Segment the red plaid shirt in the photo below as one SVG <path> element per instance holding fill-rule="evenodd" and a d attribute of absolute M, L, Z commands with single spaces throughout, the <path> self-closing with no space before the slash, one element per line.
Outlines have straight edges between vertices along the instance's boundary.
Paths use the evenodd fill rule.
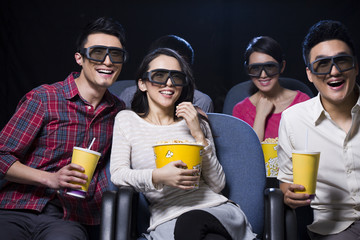
<path fill-rule="evenodd" d="M 91 225 L 100 224 L 100 211 L 102 195 L 109 187 L 105 166 L 109 158 L 112 137 L 114 117 L 124 106 L 123 102 L 107 91 L 98 107 L 95 109 L 81 97 L 74 80 L 79 74 L 71 73 L 66 80 L 50 85 L 43 85 L 27 93 L 20 102 L 15 113 L 0 134 L 0 179 L 3 179 L 5 174 L 14 162 L 18 161 L 30 167 L 51 172 L 55 172 L 71 162 L 72 151 L 74 146 L 87 147 L 93 138 L 97 137 L 91 149 L 102 153 L 85 199 L 76 198 L 65 194 L 64 190 L 57 191 L 49 188 L 7 182 L 0 190 L 0 209 L 27 209 L 42 211 L 47 202 L 57 196 L 62 204 L 64 212 L 64 219 Z"/>

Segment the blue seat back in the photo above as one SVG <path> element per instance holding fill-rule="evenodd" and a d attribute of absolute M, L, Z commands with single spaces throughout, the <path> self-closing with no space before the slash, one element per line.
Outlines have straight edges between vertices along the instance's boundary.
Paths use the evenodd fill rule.
<path fill-rule="evenodd" d="M 264 193 L 266 182 L 266 176 L 264 158 L 260 142 L 254 130 L 245 122 L 229 115 L 218 113 L 208 113 L 208 117 L 211 125 L 214 140 L 218 159 L 222 165 L 226 176 L 226 185 L 223 194 L 240 205 L 241 209 L 243 210 L 252 226 L 254 232 L 261 235 L 264 228 Z"/>
<path fill-rule="evenodd" d="M 134 80 L 119 80 L 115 82 L 107 89 L 114 95 L 119 97 L 122 91 L 128 87 L 132 86 L 136 86 L 136 81 Z"/>
<path fill-rule="evenodd" d="M 232 87 L 227 94 L 224 101 L 223 111 L 222 112 L 226 114 L 232 115 L 232 112 L 235 105 L 247 97 L 251 96 L 251 91 L 253 84 L 251 80 L 247 80 L 249 81 L 242 82 Z M 314 94 L 310 88 L 304 83 L 298 80 L 291 78 L 280 77 L 279 80 L 280 85 L 285 88 L 293 90 L 298 90 L 302 92 L 307 94 L 310 98 L 314 97 Z"/>

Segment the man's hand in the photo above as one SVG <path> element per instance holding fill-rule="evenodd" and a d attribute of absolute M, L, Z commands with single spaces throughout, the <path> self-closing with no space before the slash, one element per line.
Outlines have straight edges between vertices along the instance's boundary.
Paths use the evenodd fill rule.
<path fill-rule="evenodd" d="M 27 166 L 23 164 L 18 161 L 16 161 L 8 170 L 5 176 L 6 180 L 23 184 L 27 184 L 31 185 L 47 187 L 54 189 L 66 188 L 81 189 L 81 186 L 76 184 L 85 184 L 88 177 L 84 173 L 84 168 L 76 164 L 72 163 L 62 168 L 56 172 L 49 172 L 42 170 L 37 169 Z"/>
<path fill-rule="evenodd" d="M 284 203 L 290 207 L 294 209 L 298 207 L 309 205 L 311 201 L 310 198 L 309 200 L 310 196 L 309 194 L 301 193 L 296 193 L 293 191 L 298 190 L 304 190 L 304 186 L 295 184 L 285 183 L 280 183 L 280 188 L 282 191 L 284 195 Z"/>
<path fill-rule="evenodd" d="M 81 189 L 81 186 L 77 184 L 86 184 L 87 179 L 88 179 L 87 175 L 84 174 L 84 168 L 79 165 L 72 163 L 70 164 L 65 166 L 58 171 L 54 173 L 49 173 L 52 175 L 50 175 L 48 180 L 47 185 L 49 188 L 57 189 L 64 188 Z"/>

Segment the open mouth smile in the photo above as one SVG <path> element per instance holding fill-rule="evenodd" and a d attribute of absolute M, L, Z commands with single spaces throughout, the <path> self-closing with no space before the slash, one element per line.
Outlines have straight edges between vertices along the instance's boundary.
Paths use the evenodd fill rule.
<path fill-rule="evenodd" d="M 344 84 L 345 81 L 343 80 L 335 80 L 333 81 L 329 81 L 327 84 L 331 87 L 335 88 L 340 86 Z"/>
<path fill-rule="evenodd" d="M 96 71 L 101 74 L 103 74 L 110 75 L 114 73 L 114 71 L 112 70 L 101 69 L 97 69 Z"/>
<path fill-rule="evenodd" d="M 163 90 L 165 91 L 160 91 L 161 94 L 169 96 L 173 95 L 175 93 L 173 91 Z"/>
<path fill-rule="evenodd" d="M 258 80 L 261 85 L 266 86 L 270 84 L 271 79 L 267 79 L 263 80 Z"/>

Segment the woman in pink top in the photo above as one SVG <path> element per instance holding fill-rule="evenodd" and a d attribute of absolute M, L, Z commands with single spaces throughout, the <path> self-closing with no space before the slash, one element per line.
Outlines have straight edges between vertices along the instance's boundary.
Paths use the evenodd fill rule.
<path fill-rule="evenodd" d="M 233 112 L 233 116 L 237 117 L 245 121 L 252 126 L 258 136 L 260 141 L 270 138 L 274 138 L 278 136 L 278 130 L 281 114 L 285 109 L 295 104 L 309 99 L 309 96 L 304 93 L 284 88 L 279 85 L 279 75 L 284 71 L 285 63 L 281 47 L 274 39 L 266 36 L 260 36 L 251 40 L 245 52 L 245 66 L 248 74 L 254 84 L 254 94 L 235 105 Z"/>

